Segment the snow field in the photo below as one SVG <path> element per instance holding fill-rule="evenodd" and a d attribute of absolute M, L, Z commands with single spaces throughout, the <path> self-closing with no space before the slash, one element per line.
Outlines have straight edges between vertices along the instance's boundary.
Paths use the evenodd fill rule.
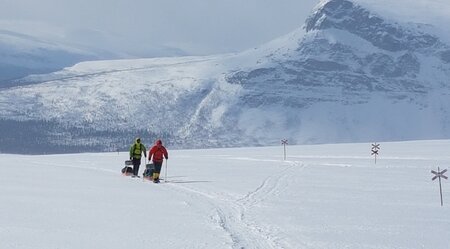
<path fill-rule="evenodd" d="M 128 156 L 126 152 L 116 153 L 29 156 L 1 154 L 0 193 L 0 246 L 5 249 L 94 248 L 315 248 L 427 248 L 440 249 L 448 248 L 450 227 L 448 182 L 443 180 L 444 207 L 440 206 L 438 182 L 432 180 L 430 170 L 445 169 L 450 165 L 449 140 L 382 143 L 377 165 L 370 155 L 370 144 L 344 144 L 287 146 L 287 160 L 283 161 L 283 146 L 272 147 L 196 150 L 169 150 L 167 181 L 157 185 L 147 181 L 121 176 L 120 170 Z M 166 173 L 164 163 L 162 177 Z M 145 165 L 141 165 L 141 174 Z"/>

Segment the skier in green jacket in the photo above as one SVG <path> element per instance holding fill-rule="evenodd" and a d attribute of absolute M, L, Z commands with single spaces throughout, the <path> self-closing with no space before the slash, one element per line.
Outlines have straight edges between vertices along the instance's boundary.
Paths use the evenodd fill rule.
<path fill-rule="evenodd" d="M 141 143 L 141 139 L 139 137 L 137 138 L 136 138 L 135 142 L 130 148 L 130 160 L 132 160 L 133 164 L 133 173 L 132 177 L 138 177 L 139 169 L 141 162 L 141 157 L 143 152 L 145 158 L 147 157 L 145 144 Z"/>

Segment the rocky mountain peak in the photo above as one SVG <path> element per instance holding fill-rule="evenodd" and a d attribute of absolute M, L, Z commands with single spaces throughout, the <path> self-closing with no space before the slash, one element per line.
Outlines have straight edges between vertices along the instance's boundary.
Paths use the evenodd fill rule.
<path fill-rule="evenodd" d="M 356 35 L 368 41 L 377 47 L 385 50 L 394 52 L 408 50 L 414 50 L 431 47 L 439 43 L 439 39 L 416 28 L 410 28 L 400 25 L 395 22 L 387 21 L 375 13 L 368 10 L 354 2 L 349 0 L 329 0 L 321 4 L 316 10 L 306 21 L 305 27 L 306 31 L 333 29 L 344 30 Z"/>

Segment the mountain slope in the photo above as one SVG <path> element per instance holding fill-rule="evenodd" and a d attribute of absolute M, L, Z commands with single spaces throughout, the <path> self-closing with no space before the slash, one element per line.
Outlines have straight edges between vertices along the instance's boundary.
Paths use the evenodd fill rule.
<path fill-rule="evenodd" d="M 306 21 L 303 30 L 297 30 L 266 45 L 238 54 L 211 56 L 92 62 L 86 62 L 52 74 L 25 78 L 22 82 L 43 82 L 32 86 L 0 90 L 0 111 L 4 120 L 0 124 L 8 133 L 4 135 L 4 141 L 16 143 L 14 138 L 21 135 L 10 131 L 9 127 L 28 127 L 26 136 L 35 137 L 38 144 L 45 144 L 47 150 L 110 150 L 114 148 L 125 148 L 134 136 L 141 136 L 150 142 L 161 136 L 173 146 L 184 147 L 212 147 L 278 144 L 281 138 L 287 138 L 292 143 L 307 143 L 394 140 L 436 138 L 448 138 L 450 133 L 450 85 L 446 82 L 450 75 L 450 46 L 422 25 L 387 20 L 368 8 L 347 0 L 332 0 L 321 2 Z"/>

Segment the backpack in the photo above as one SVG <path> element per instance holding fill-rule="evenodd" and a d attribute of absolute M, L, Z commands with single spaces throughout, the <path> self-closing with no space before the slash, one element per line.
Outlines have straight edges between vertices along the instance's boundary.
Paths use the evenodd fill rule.
<path fill-rule="evenodd" d="M 140 144 L 135 143 L 133 149 L 133 154 L 135 155 L 139 155 L 140 157 L 142 152 L 141 148 L 143 146 L 139 143 Z"/>

